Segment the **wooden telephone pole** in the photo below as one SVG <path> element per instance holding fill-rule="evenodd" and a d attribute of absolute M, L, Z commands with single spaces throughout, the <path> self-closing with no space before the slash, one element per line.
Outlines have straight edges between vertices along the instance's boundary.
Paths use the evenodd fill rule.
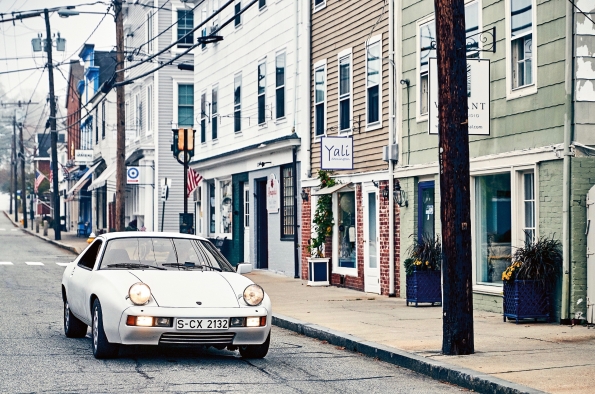
<path fill-rule="evenodd" d="M 125 97 L 124 85 L 117 85 L 116 90 L 117 112 L 116 161 L 116 206 L 115 225 L 116 231 L 124 231 L 125 227 L 125 185 L 126 181 L 125 176 Z M 116 83 L 123 82 L 124 78 L 123 67 L 124 69 L 124 43 L 123 20 L 122 0 L 113 0 L 115 16 L 116 28 Z"/>
<path fill-rule="evenodd" d="M 466 44 L 464 0 L 435 0 L 436 41 L 438 72 L 439 153 L 442 235 L 443 249 L 443 340 L 442 353 L 449 355 L 462 355 L 474 353 L 471 240 L 469 154 Z"/>

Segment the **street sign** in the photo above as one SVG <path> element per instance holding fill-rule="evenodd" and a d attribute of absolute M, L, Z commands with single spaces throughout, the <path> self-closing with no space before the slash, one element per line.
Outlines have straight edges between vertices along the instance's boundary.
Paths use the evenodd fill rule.
<path fill-rule="evenodd" d="M 140 182 L 140 174 L 139 167 L 127 167 L 127 173 L 126 171 L 127 177 L 127 184 L 139 184 Z"/>
<path fill-rule="evenodd" d="M 487 59 L 481 59 L 467 58 L 467 84 L 468 106 L 468 127 L 469 135 L 490 135 L 490 61 Z M 430 98 L 429 107 L 429 134 L 438 134 L 439 127 L 438 122 L 438 83 L 437 58 L 429 58 L 429 77 L 430 89 L 429 94 Z"/>

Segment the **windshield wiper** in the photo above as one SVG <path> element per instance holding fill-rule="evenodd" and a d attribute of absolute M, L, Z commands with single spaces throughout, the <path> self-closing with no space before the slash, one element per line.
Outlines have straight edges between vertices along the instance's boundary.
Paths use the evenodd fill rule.
<path fill-rule="evenodd" d="M 198 268 L 202 269 L 207 268 L 215 270 L 221 272 L 222 270 L 221 268 L 213 266 L 207 265 L 196 264 L 191 262 L 187 262 L 183 264 L 179 263 L 163 263 L 162 266 L 175 267 L 177 267 L 185 269 L 194 269 Z"/>
<path fill-rule="evenodd" d="M 165 270 L 165 268 L 156 266 L 147 265 L 143 264 L 127 263 L 117 263 L 113 264 L 110 264 L 105 267 L 125 268 L 152 268 L 160 270 Z"/>

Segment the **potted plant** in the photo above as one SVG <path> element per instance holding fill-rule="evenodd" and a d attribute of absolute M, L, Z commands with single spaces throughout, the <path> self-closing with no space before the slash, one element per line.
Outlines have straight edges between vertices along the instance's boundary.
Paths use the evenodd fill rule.
<path fill-rule="evenodd" d="M 510 319 L 515 319 L 517 324 L 520 319 L 532 318 L 536 320 L 543 317 L 548 322 L 551 317 L 550 297 L 553 287 L 562 263 L 561 242 L 553 238 L 541 237 L 534 241 L 528 236 L 523 247 L 517 249 L 513 256 L 512 264 L 502 273 L 503 286 L 503 320 Z"/>
<path fill-rule="evenodd" d="M 419 239 L 415 239 L 413 244 L 409 249 L 409 256 L 404 262 L 406 274 L 406 290 L 407 304 L 414 303 L 417 308 L 418 303 L 431 303 L 432 305 L 442 302 L 441 279 L 441 270 L 440 272 L 442 258 L 441 243 L 439 237 L 434 238 L 434 236 L 424 235 Z"/>
<path fill-rule="evenodd" d="M 332 208 L 332 194 L 318 196 L 313 221 L 313 228 L 315 233 L 315 237 L 311 238 L 308 249 L 311 256 L 308 260 L 308 285 L 312 286 L 323 285 L 329 285 L 329 258 L 326 257 L 324 248 L 327 238 L 331 236 L 334 224 Z M 319 185 L 320 189 L 334 186 L 337 182 L 331 176 L 333 172 L 322 170 L 318 172 Z"/>

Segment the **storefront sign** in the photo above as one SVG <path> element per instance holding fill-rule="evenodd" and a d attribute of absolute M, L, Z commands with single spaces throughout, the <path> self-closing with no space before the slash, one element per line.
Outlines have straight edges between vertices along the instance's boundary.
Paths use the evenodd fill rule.
<path fill-rule="evenodd" d="M 127 184 L 139 184 L 140 182 L 140 174 L 139 167 L 127 167 L 126 176 L 127 174 Z"/>
<path fill-rule="evenodd" d="M 468 129 L 469 135 L 490 135 L 490 62 L 486 59 L 467 59 L 467 85 L 468 107 Z M 438 134 L 439 127 L 438 122 L 438 83 L 437 58 L 430 58 L 429 63 L 429 78 L 430 90 L 429 95 L 430 99 L 429 106 L 429 134 Z"/>
<path fill-rule="evenodd" d="M 89 165 L 93 163 L 93 150 L 77 150 L 79 149 L 75 150 L 75 165 Z"/>
<path fill-rule="evenodd" d="M 270 174 L 268 178 L 267 183 L 267 209 L 268 213 L 278 213 L 279 211 L 280 204 L 279 187 L 279 183 L 274 174 Z"/>
<path fill-rule="evenodd" d="M 347 169 L 349 170 L 353 169 L 353 137 L 321 137 L 321 169 L 326 170 L 343 170 Z"/>

